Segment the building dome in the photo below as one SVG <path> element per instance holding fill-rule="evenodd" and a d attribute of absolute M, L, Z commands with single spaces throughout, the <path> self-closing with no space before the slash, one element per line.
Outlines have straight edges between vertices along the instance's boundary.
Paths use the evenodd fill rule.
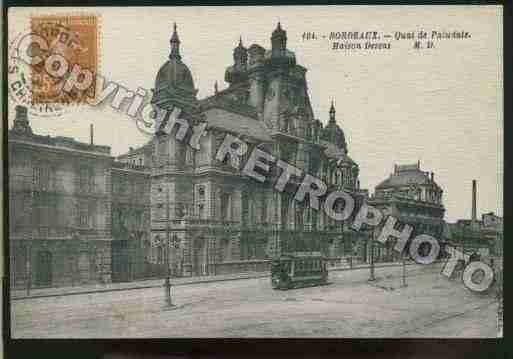
<path fill-rule="evenodd" d="M 334 144 L 339 148 L 346 149 L 347 147 L 345 136 L 343 131 L 337 124 L 333 123 L 328 123 L 328 125 L 324 128 L 323 133 L 323 139 L 330 142 Z"/>
<path fill-rule="evenodd" d="M 433 175 L 430 177 L 428 173 L 420 170 L 420 164 L 414 164 L 412 165 L 396 165 L 394 172 L 391 176 L 376 186 L 376 190 L 385 189 L 400 188 L 414 185 L 415 186 L 433 186 L 439 189 L 439 187 L 434 180 Z"/>
<path fill-rule="evenodd" d="M 330 110 L 330 119 L 327 125 L 322 131 L 321 139 L 325 140 L 333 144 L 338 148 L 342 149 L 347 154 L 347 145 L 344 132 L 336 122 L 335 119 L 335 110 L 333 102 L 332 102 Z"/>
<path fill-rule="evenodd" d="M 194 84 L 192 76 L 190 71 L 186 65 L 180 60 L 176 59 L 170 59 L 161 67 L 157 74 L 155 82 L 155 89 L 158 90 L 162 88 L 171 87 L 178 87 L 192 91 L 194 91 Z"/>

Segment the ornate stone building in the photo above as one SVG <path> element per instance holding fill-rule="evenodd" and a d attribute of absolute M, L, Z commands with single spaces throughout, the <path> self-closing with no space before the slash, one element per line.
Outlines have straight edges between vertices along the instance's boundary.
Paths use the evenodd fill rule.
<path fill-rule="evenodd" d="M 248 158 L 229 158 L 223 162 L 216 160 L 216 152 L 227 133 L 237 137 L 249 144 L 248 155 L 256 146 L 265 150 L 277 158 L 323 180 L 331 190 L 339 189 L 366 194 L 359 186 L 359 166 L 348 156 L 348 145 L 343 131 L 337 123 L 333 102 L 325 125 L 314 116 L 310 101 L 305 68 L 296 63 L 295 54 L 287 48 L 287 35 L 279 23 L 272 34 L 270 50 L 255 43 L 246 49 L 240 40 L 233 50 L 233 63 L 225 71 L 226 89 L 219 90 L 216 83 L 214 95 L 198 100 L 193 77 L 180 53 L 180 41 L 175 27 L 170 42 L 170 56 L 157 73 L 152 104 L 164 109 L 180 106 L 183 118 L 192 126 L 203 122 L 208 126 L 197 150 L 176 139 L 177 125 L 170 134 L 162 130 L 167 125 L 166 118 L 147 144 L 114 158 L 109 147 L 94 145 L 92 131 L 89 145 L 66 137 L 41 136 L 32 132 L 25 108 L 18 107 L 13 127 L 9 132 L 9 177 L 11 265 L 11 285 L 16 287 L 74 285 L 93 282 L 123 281 L 165 275 L 168 263 L 175 275 L 197 275 L 267 269 L 269 259 L 283 251 L 300 250 L 320 250 L 331 258 L 352 254 L 355 237 L 345 230 L 346 225 L 334 222 L 321 211 L 311 210 L 306 204 L 293 201 L 293 193 L 302 179 L 293 177 L 283 193 L 272 188 L 281 171 L 277 168 L 263 185 L 241 174 L 241 167 Z"/>
<path fill-rule="evenodd" d="M 183 275 L 215 273 L 235 270 L 250 262 L 258 266 L 260 260 L 277 255 L 280 251 L 321 249 L 326 255 L 337 256 L 344 253 L 343 225 L 337 225 L 321 211 L 311 210 L 304 204 L 297 203 L 289 192 L 280 193 L 272 188 L 272 183 L 280 174 L 278 169 L 269 181 L 260 184 L 242 175 L 240 170 L 246 159 L 229 158 L 237 169 L 229 163 L 216 160 L 216 152 L 227 132 L 245 141 L 249 146 L 248 155 L 255 146 L 263 149 L 277 158 L 325 181 L 331 190 L 336 188 L 359 192 L 359 166 L 348 156 L 348 145 L 343 131 L 337 123 L 335 109 L 332 103 L 326 126 L 316 118 L 311 107 L 305 68 L 296 62 L 295 54 L 287 48 L 287 34 L 279 23 L 272 33 L 270 50 L 254 43 L 247 49 L 240 40 L 233 50 L 233 64 L 227 67 L 224 78 L 229 85 L 220 91 L 216 82 L 213 96 L 198 100 L 193 77 L 180 52 L 181 43 L 175 26 L 170 42 L 170 55 L 156 75 L 152 103 L 162 109 L 172 109 L 175 105 L 182 109 L 182 118 L 192 125 L 206 122 L 207 131 L 200 141 L 200 149 L 196 150 L 174 137 L 179 126 L 174 126 L 170 134 L 159 130 L 150 142 L 121 156 L 119 160 L 151 166 L 151 237 L 147 246 L 150 252 L 149 259 L 158 261 L 170 250 L 171 266 Z M 161 129 L 167 125 L 164 119 Z"/>
<path fill-rule="evenodd" d="M 375 192 L 369 201 L 370 204 L 382 210 L 385 216 L 392 215 L 402 223 L 413 225 L 416 234 L 420 234 L 424 233 L 433 235 L 438 239 L 443 239 L 444 221 L 443 190 L 434 180 L 434 172 L 425 172 L 420 169 L 420 160 L 417 164 L 397 165 L 394 166 L 394 171 L 390 176 L 375 187 Z M 377 254 L 377 258 L 388 259 L 395 254 L 390 245 L 385 247 L 377 245 L 376 248 Z"/>

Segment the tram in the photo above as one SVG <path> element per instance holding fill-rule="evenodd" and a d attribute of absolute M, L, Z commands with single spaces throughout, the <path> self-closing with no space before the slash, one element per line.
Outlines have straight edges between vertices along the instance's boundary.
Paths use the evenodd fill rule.
<path fill-rule="evenodd" d="M 271 266 L 271 284 L 273 289 L 280 289 L 285 290 L 300 287 L 319 285 L 323 285 L 327 284 L 328 276 L 328 272 L 326 266 L 326 260 L 320 252 L 293 252 L 282 254 L 279 258 L 272 261 Z"/>

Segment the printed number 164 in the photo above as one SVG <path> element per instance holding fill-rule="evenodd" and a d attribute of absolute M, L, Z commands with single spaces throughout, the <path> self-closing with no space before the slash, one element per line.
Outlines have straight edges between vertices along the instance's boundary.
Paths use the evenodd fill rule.
<path fill-rule="evenodd" d="M 304 32 L 302 36 L 303 41 L 306 40 L 313 40 L 317 39 L 317 38 L 314 32 Z"/>

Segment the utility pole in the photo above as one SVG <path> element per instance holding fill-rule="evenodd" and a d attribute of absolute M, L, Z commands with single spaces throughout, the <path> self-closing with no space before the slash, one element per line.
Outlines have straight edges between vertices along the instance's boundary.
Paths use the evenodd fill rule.
<path fill-rule="evenodd" d="M 30 296 L 31 280 L 31 267 L 30 263 L 31 249 L 30 245 L 28 246 L 26 246 L 26 273 L 27 271 L 26 281 L 27 289 L 26 287 L 27 296 Z"/>
<path fill-rule="evenodd" d="M 34 180 L 32 180 L 30 193 L 31 195 L 31 211 L 30 242 L 26 249 L 27 253 L 26 254 L 26 261 L 27 283 L 27 296 L 30 296 L 30 292 L 32 279 L 31 257 L 32 251 L 32 246 L 34 242 L 34 232 L 33 234 L 34 228 L 33 228 L 35 221 L 35 214 L 34 216 L 35 210 L 34 189 L 35 183 L 34 185 Z"/>
<path fill-rule="evenodd" d="M 205 273 L 206 275 L 210 275 L 210 270 L 209 266 L 210 262 L 210 256 L 209 249 L 210 239 L 211 238 L 207 237 L 205 242 L 206 250 L 206 260 Z"/>
<path fill-rule="evenodd" d="M 167 188 L 166 197 L 166 247 L 167 247 L 165 252 L 166 256 L 166 263 L 167 271 L 165 280 L 164 285 L 164 289 L 166 301 L 166 305 L 165 308 L 170 308 L 174 307 L 172 300 L 171 294 L 170 271 L 170 263 L 169 259 L 170 245 L 170 220 L 169 197 L 169 188 Z"/>
<path fill-rule="evenodd" d="M 402 258 L 402 287 L 407 287 L 406 280 L 406 260 L 407 256 L 405 255 L 403 255 Z"/>
<path fill-rule="evenodd" d="M 374 230 L 373 230 L 369 233 L 371 233 L 369 237 L 370 239 L 370 274 L 369 281 L 373 281 L 375 280 L 374 255 Z"/>

